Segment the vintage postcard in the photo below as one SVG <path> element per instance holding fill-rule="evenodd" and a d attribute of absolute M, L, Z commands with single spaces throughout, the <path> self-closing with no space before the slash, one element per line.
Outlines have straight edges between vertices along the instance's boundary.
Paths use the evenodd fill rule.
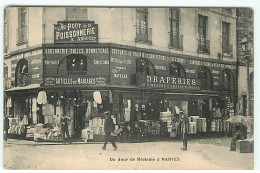
<path fill-rule="evenodd" d="M 3 169 L 58 170 L 111 170 L 123 170 L 127 169 L 152 170 L 212 169 L 217 170 L 229 169 L 238 170 L 254 168 L 254 58 L 253 50 L 254 34 L 254 11 L 249 8 L 224 8 L 136 7 L 121 8 L 111 7 L 63 6 L 9 6 L 4 9 L 4 66 L 4 116 Z"/>

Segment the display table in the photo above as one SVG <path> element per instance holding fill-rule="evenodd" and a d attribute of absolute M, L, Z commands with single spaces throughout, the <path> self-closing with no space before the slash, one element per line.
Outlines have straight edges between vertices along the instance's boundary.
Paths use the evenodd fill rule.
<path fill-rule="evenodd" d="M 238 140 L 236 143 L 236 151 L 242 153 L 253 153 L 254 151 L 254 140 L 248 140 L 244 139 L 246 140 Z"/>

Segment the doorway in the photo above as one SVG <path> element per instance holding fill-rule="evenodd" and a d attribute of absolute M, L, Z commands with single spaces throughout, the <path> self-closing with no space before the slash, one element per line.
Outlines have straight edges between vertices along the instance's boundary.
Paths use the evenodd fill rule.
<path fill-rule="evenodd" d="M 86 107 L 84 106 L 75 106 L 74 109 L 74 138 L 79 138 L 81 137 L 81 133 L 82 129 L 86 128 L 85 127 L 85 117 Z"/>

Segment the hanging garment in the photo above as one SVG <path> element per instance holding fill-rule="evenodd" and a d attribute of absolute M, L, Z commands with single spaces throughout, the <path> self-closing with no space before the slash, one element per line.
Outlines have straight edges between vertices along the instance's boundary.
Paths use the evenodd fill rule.
<path fill-rule="evenodd" d="M 94 93 L 93 91 L 93 97 L 96 103 L 98 104 L 102 104 L 102 102 L 101 93 L 99 91 L 95 91 Z"/>
<path fill-rule="evenodd" d="M 113 100 L 112 93 L 113 92 L 109 91 L 109 102 L 112 103 L 113 103 Z"/>
<path fill-rule="evenodd" d="M 40 91 L 37 98 L 37 103 L 40 104 L 46 104 L 47 102 L 47 95 L 45 91 Z"/>

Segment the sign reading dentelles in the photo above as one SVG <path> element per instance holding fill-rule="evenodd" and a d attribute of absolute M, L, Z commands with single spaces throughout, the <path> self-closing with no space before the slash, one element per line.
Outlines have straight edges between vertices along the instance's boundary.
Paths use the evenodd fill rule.
<path fill-rule="evenodd" d="M 44 82 L 45 86 L 76 86 L 85 85 L 83 86 L 90 85 L 88 86 L 93 85 L 95 86 L 100 85 L 105 85 L 107 84 L 107 80 L 106 77 L 78 77 L 74 76 L 70 77 L 53 77 L 49 76 L 51 77 L 46 77 L 44 78 Z"/>
<path fill-rule="evenodd" d="M 98 25 L 93 22 L 95 21 L 59 21 L 57 25 L 54 25 L 54 42 L 57 43 L 97 43 L 98 41 Z"/>
<path fill-rule="evenodd" d="M 170 89 L 179 90 L 200 90 L 200 84 L 201 84 L 199 79 L 189 78 L 183 78 L 164 76 L 158 76 L 142 75 L 138 75 L 138 85 L 139 87 L 154 88 Z"/>

